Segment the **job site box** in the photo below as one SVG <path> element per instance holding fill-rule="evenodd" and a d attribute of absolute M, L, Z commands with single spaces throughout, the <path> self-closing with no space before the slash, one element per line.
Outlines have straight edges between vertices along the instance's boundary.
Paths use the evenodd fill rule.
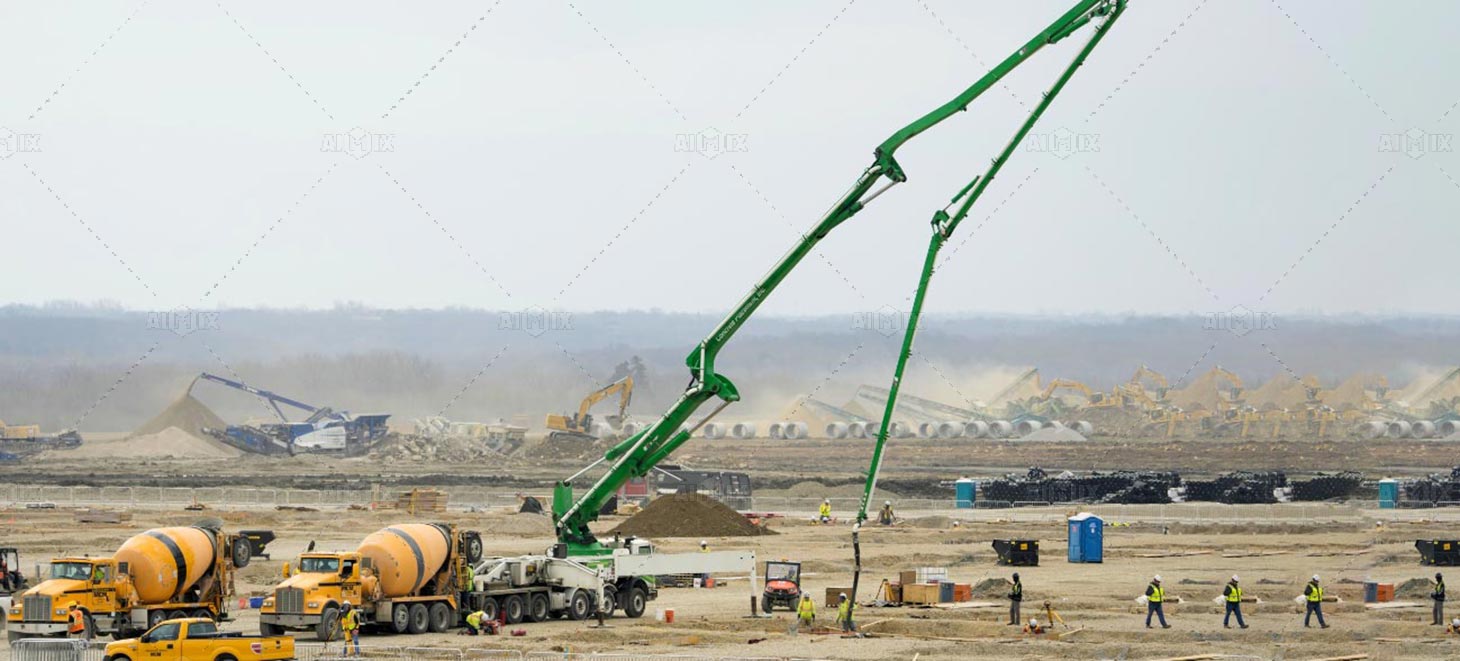
<path fill-rule="evenodd" d="M 904 585 L 907 585 L 920 582 L 918 579 L 918 572 L 914 570 L 899 571 L 899 578 L 898 582 Z"/>
<path fill-rule="evenodd" d="M 998 557 L 998 564 L 1014 566 L 1037 566 L 1039 561 L 1039 544 L 1037 540 L 997 539 L 991 543 Z"/>
<path fill-rule="evenodd" d="M 1416 540 L 1415 545 L 1421 556 L 1421 564 L 1439 566 L 1455 566 L 1460 565 L 1460 541 L 1454 540 Z"/>
<path fill-rule="evenodd" d="M 1103 563 L 1103 519 L 1090 513 L 1081 513 L 1068 518 L 1068 561 L 1072 563 Z"/>
<path fill-rule="evenodd" d="M 1378 481 L 1379 507 L 1383 509 L 1393 509 L 1397 507 L 1397 503 L 1399 499 L 1400 483 L 1396 480 L 1389 478 Z"/>
<path fill-rule="evenodd" d="M 941 586 L 936 583 L 924 584 L 917 583 L 903 586 L 903 604 L 928 605 L 939 603 Z"/>
<path fill-rule="evenodd" d="M 976 503 L 976 481 L 968 478 L 961 478 L 955 482 L 955 507 L 959 509 L 971 509 L 975 507 Z"/>

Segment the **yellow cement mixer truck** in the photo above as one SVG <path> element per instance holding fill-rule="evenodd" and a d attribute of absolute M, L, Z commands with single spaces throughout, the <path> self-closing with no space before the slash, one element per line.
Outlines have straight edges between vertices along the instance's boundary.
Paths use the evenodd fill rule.
<path fill-rule="evenodd" d="M 457 626 L 460 593 L 471 589 L 472 565 L 481 559 L 483 549 L 480 535 L 448 524 L 399 524 L 379 530 L 366 537 L 355 551 L 344 553 L 305 553 L 300 556 L 291 576 L 282 581 L 260 607 L 260 633 L 266 636 L 279 635 L 286 630 L 313 630 L 319 640 L 329 641 L 339 637 L 339 608 L 346 602 L 360 610 L 362 626 L 402 633 L 444 632 Z"/>
<path fill-rule="evenodd" d="M 124 638 L 146 630 L 167 619 L 188 617 L 227 620 L 226 602 L 233 593 L 234 570 L 247 566 L 253 551 L 246 537 L 221 531 L 222 521 L 206 520 L 192 526 L 152 529 L 127 539 L 112 557 L 67 557 L 52 559 L 47 579 L 15 598 L 7 615 L 7 638 L 12 641 L 28 637 L 66 635 L 70 603 L 78 605 L 92 634 Z"/>

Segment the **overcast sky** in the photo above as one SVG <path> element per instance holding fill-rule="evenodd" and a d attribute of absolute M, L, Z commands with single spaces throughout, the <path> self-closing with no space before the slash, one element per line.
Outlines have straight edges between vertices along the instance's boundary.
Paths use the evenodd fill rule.
<path fill-rule="evenodd" d="M 138 310 L 230 306 L 325 307 L 347 300 L 385 307 L 728 310 L 869 163 L 875 146 L 896 129 L 952 97 L 1072 4 L 1067 0 L 992 3 L 919 0 L 700 3 L 501 0 L 465 3 L 154 1 L 110 3 L 8 2 L 0 11 L 4 93 L 0 95 L 0 225 L 5 261 L 0 303 L 110 300 Z M 1021 148 L 952 241 L 927 308 L 934 313 L 1205 313 L 1239 306 L 1271 312 L 1455 313 L 1453 257 L 1459 239 L 1460 165 L 1452 136 L 1460 128 L 1459 3 L 1266 0 L 1137 0 L 1034 131 L 1073 138 L 1077 151 Z M 1071 39 L 1046 49 L 970 109 L 908 144 L 898 156 L 911 177 L 831 235 L 764 307 L 778 314 L 831 314 L 901 305 L 917 280 L 932 212 L 984 167 L 1079 44 Z M 331 151 L 331 137 L 359 127 L 376 152 Z M 729 150 L 714 156 L 692 150 L 710 129 Z"/>

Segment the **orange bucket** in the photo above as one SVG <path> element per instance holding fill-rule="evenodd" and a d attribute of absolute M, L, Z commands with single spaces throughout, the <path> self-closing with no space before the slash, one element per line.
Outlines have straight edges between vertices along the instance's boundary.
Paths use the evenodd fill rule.
<path fill-rule="evenodd" d="M 665 623 L 669 624 L 674 622 L 675 613 L 673 609 L 665 609 L 664 611 L 665 619 Z"/>

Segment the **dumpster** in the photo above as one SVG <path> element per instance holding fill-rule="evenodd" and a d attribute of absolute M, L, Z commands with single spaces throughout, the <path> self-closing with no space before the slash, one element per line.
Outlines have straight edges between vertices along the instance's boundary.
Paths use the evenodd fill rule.
<path fill-rule="evenodd" d="M 961 478 L 955 482 L 955 507 L 961 509 L 971 509 L 975 507 L 976 501 L 976 482 L 968 478 Z"/>
<path fill-rule="evenodd" d="M 1415 545 L 1421 556 L 1421 564 L 1439 566 L 1460 566 L 1460 540 L 1416 540 Z"/>
<path fill-rule="evenodd" d="M 994 539 L 992 545 L 998 557 L 998 564 L 1013 566 L 1037 566 L 1039 561 L 1039 544 L 1037 540 L 1004 539 Z"/>
<path fill-rule="evenodd" d="M 1081 513 L 1068 518 L 1068 561 L 1072 563 L 1101 563 L 1103 559 L 1103 519 L 1090 513 Z"/>

